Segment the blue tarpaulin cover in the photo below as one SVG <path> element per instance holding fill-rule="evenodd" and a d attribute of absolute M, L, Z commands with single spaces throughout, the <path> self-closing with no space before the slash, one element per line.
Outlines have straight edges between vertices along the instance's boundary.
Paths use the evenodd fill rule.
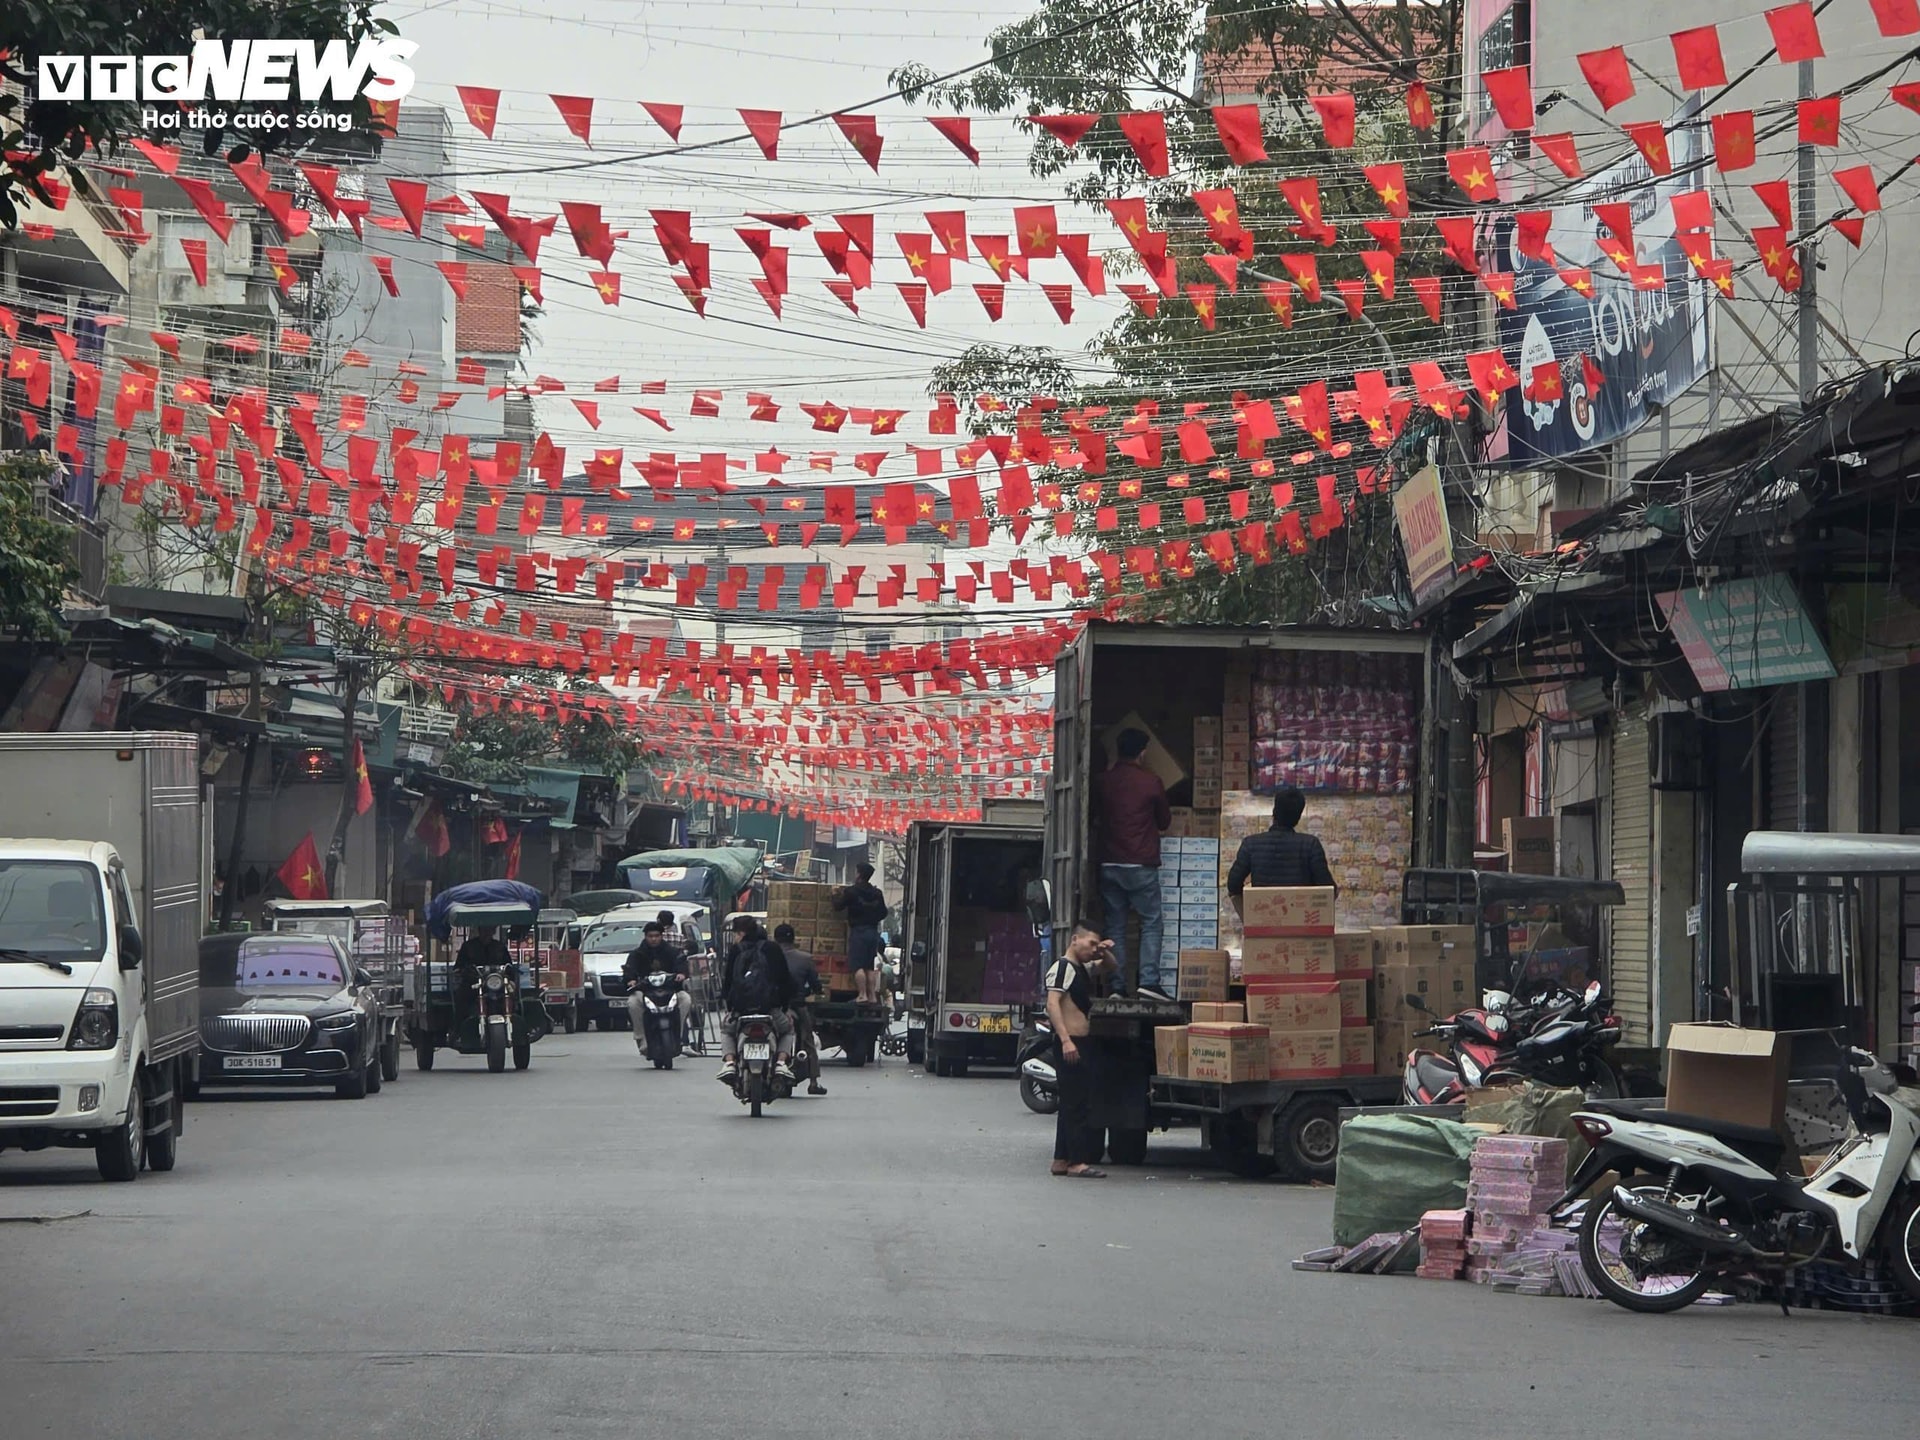
<path fill-rule="evenodd" d="M 444 940 L 451 936 L 450 912 L 455 905 L 502 904 L 524 904 L 536 914 L 546 904 L 543 892 L 527 884 L 510 880 L 488 880 L 458 884 L 440 892 L 429 902 L 426 913 L 428 933 L 434 938 Z"/>

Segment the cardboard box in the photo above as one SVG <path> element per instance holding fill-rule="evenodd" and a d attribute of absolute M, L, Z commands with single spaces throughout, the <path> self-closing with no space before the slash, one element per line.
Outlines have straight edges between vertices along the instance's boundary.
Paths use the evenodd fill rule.
<path fill-rule="evenodd" d="M 1249 1023 L 1245 1005 L 1240 1002 L 1197 1002 L 1192 1005 L 1192 1021 L 1196 1023 Z"/>
<path fill-rule="evenodd" d="M 1444 963 L 1459 956 L 1470 963 L 1475 953 L 1475 926 L 1459 926 L 1406 926 L 1376 927 L 1371 930 L 1373 967 L 1377 969 L 1393 965 Z"/>
<path fill-rule="evenodd" d="M 1444 1018 L 1467 1006 L 1473 998 L 1462 977 L 1452 967 L 1432 965 L 1386 966 L 1373 972 L 1373 1013 L 1378 1019 L 1425 1023 L 1419 1012 L 1406 1004 L 1407 996 L 1418 996 L 1432 1015 Z"/>
<path fill-rule="evenodd" d="M 1223 731 L 1223 722 L 1220 716 L 1203 715 L 1193 718 L 1193 738 L 1196 748 L 1210 744 L 1218 746 Z"/>
<path fill-rule="evenodd" d="M 1373 980 L 1372 971 L 1341 971 L 1336 976 L 1341 998 L 1341 1023 L 1345 1026 L 1368 1026 L 1371 1022 Z"/>
<path fill-rule="evenodd" d="M 1699 1023 L 1677 1023 L 1671 1027 L 1666 1054 L 1667 1078 L 1666 1110 L 1784 1132 L 1790 1041 L 1773 1031 Z"/>
<path fill-rule="evenodd" d="M 1168 1026 L 1155 1028 L 1156 1075 L 1185 1079 L 1188 1074 L 1188 1028 L 1184 1026 Z"/>
<path fill-rule="evenodd" d="M 1177 994 L 1182 1001 L 1225 1002 L 1227 994 L 1229 956 L 1222 949 L 1186 948 L 1179 951 L 1177 973 Z"/>
<path fill-rule="evenodd" d="M 1502 824 L 1503 846 L 1508 858 L 1508 869 L 1514 873 L 1541 875 L 1555 874 L 1555 839 L 1556 821 L 1554 816 L 1528 816 L 1507 818 Z"/>
<path fill-rule="evenodd" d="M 1277 936 L 1253 936 L 1244 940 L 1242 948 L 1242 973 L 1248 977 L 1264 975 L 1294 977 L 1333 976 L 1338 970 L 1335 941 L 1330 937 Z"/>
<path fill-rule="evenodd" d="M 1242 892 L 1242 922 L 1247 936 L 1303 935 L 1331 937 L 1334 933 L 1335 891 L 1330 887 L 1248 887 Z"/>
<path fill-rule="evenodd" d="M 1375 1061 L 1375 1036 L 1371 1028 L 1363 1026 L 1346 1026 L 1340 1032 L 1340 1055 L 1341 1073 L 1346 1076 L 1362 1076 L 1374 1073 Z"/>
<path fill-rule="evenodd" d="M 1336 1028 L 1330 1030 L 1275 1033 L 1270 1037 L 1268 1078 L 1285 1079 L 1336 1078 L 1342 1071 L 1342 1031 Z"/>
<path fill-rule="evenodd" d="M 1265 1027 L 1251 1025 L 1214 1024 L 1188 1026 L 1188 1078 L 1229 1084 L 1269 1079 L 1269 1034 Z"/>
<path fill-rule="evenodd" d="M 1413 1025 L 1397 1020 L 1382 1020 L 1374 1022 L 1373 1033 L 1375 1064 L 1373 1073 L 1385 1075 L 1399 1075 L 1403 1073 L 1408 1053 L 1417 1046 L 1412 1033 L 1425 1025 Z"/>
<path fill-rule="evenodd" d="M 1248 983 L 1245 1017 L 1250 1024 L 1266 1024 L 1272 1032 L 1320 1032 L 1340 1029 L 1342 1023 L 1340 986 L 1337 980 L 1299 980 L 1266 984 Z"/>
<path fill-rule="evenodd" d="M 1370 971 L 1373 964 L 1371 931 L 1339 931 L 1334 935 L 1335 969 L 1341 972 L 1355 972 Z"/>

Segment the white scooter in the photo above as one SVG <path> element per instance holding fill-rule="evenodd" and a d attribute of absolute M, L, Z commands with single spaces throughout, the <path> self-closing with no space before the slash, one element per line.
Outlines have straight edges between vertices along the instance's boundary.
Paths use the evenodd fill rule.
<path fill-rule="evenodd" d="M 1621 1307 L 1646 1314 L 1675 1311 L 1696 1301 L 1718 1277 L 1737 1274 L 1779 1275 L 1817 1259 L 1859 1265 L 1876 1256 L 1907 1294 L 1920 1301 L 1920 1113 L 1871 1054 L 1835 1048 L 1835 1076 L 1855 1129 L 1809 1178 L 1788 1170 L 1785 1142 L 1775 1131 L 1616 1101 L 1591 1102 L 1573 1121 L 1593 1148 L 1556 1209 L 1562 1208 L 1611 1171 L 1622 1181 L 1586 1206 L 1579 1246 L 1583 1269 L 1599 1291 Z"/>

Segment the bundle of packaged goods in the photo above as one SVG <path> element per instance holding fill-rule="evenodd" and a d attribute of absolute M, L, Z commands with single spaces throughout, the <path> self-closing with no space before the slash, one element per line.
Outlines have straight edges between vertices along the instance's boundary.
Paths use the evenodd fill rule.
<path fill-rule="evenodd" d="M 1335 920 L 1341 929 L 1360 930 L 1393 923 L 1399 919 L 1403 875 L 1412 855 L 1412 801 L 1410 796 L 1351 796 L 1317 795 L 1309 797 L 1299 831 L 1320 839 L 1339 889 Z M 1223 796 L 1220 824 L 1220 880 L 1223 887 L 1241 841 L 1271 827 L 1272 798 L 1248 791 L 1230 791 Z M 1241 923 L 1222 893 L 1220 943 L 1230 947 L 1240 939 Z"/>
<path fill-rule="evenodd" d="M 1467 1278 L 1481 1284 L 1538 1231 L 1552 1232 L 1550 1210 L 1565 1189 L 1567 1148 L 1565 1139 L 1518 1135 L 1488 1135 L 1476 1142 L 1471 1160 L 1467 1199 L 1472 1215 L 1472 1237 L 1468 1242 Z"/>
<path fill-rule="evenodd" d="M 1193 802 L 1195 810 L 1216 810 L 1220 808 L 1223 790 L 1222 717 L 1202 715 L 1193 720 Z"/>
<path fill-rule="evenodd" d="M 1178 953 L 1176 981 L 1178 997 L 1184 1001 L 1222 1003 L 1227 1001 L 1229 956 L 1223 949 L 1185 949 Z"/>
<path fill-rule="evenodd" d="M 1429 1017 L 1406 1004 L 1407 996 L 1418 996 L 1432 1016 L 1446 1017 L 1477 1001 L 1474 950 L 1476 932 L 1474 926 L 1389 926 L 1371 930 L 1374 1048 L 1377 1074 L 1398 1074 L 1414 1044 L 1415 1033 L 1429 1027 Z"/>
<path fill-rule="evenodd" d="M 1416 1272 L 1421 1278 L 1459 1280 L 1467 1263 L 1472 1213 L 1465 1209 L 1438 1209 L 1424 1212 L 1420 1222 L 1421 1260 Z"/>
<path fill-rule="evenodd" d="M 1217 948 L 1219 938 L 1218 838 L 1208 836 L 1180 836 L 1161 839 L 1161 880 L 1163 917 L 1162 970 L 1175 966 L 1181 950 Z"/>
<path fill-rule="evenodd" d="M 1415 657 L 1344 651 L 1269 651 L 1257 656 L 1250 714 L 1254 789 L 1268 794 L 1288 784 L 1304 791 L 1362 795 L 1407 794 L 1412 788 L 1417 739 L 1414 699 L 1419 690 Z"/>
<path fill-rule="evenodd" d="M 1041 954 L 1039 939 L 1034 933 L 1031 921 L 1025 914 L 989 912 L 985 924 L 985 964 L 980 1003 L 1014 1005 L 1037 999 L 1039 991 Z"/>

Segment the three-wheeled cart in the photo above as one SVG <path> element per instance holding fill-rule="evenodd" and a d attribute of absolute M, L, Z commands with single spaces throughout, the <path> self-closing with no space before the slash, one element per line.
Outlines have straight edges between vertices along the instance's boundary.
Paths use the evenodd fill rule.
<path fill-rule="evenodd" d="M 355 969 L 370 977 L 366 987 L 376 996 L 377 1044 L 382 1080 L 397 1081 L 405 1018 L 404 992 L 409 962 L 418 949 L 403 918 L 391 914 L 386 901 L 366 899 L 302 900 L 269 898 L 263 909 L 264 928 L 275 933 L 319 934 L 334 937 L 349 949 Z"/>
<path fill-rule="evenodd" d="M 576 945 L 569 949 L 568 938 L 578 925 L 580 916 L 573 909 L 548 907 L 539 911 L 535 925 L 543 1003 L 552 1022 L 566 1033 L 572 1034 L 580 1027 L 580 995 L 584 984 L 581 952 Z"/>
<path fill-rule="evenodd" d="M 874 1060 L 880 1039 L 888 1024 L 890 1008 L 887 1004 L 850 1000 L 827 999 L 813 1002 L 810 1008 L 817 1043 L 822 1050 L 839 1047 L 850 1067 L 863 1067 Z"/>
<path fill-rule="evenodd" d="M 532 1044 L 552 1033 L 552 1024 L 542 1000 L 534 929 L 542 898 L 539 891 L 512 881 L 486 881 L 454 886 L 433 898 L 426 917 L 433 946 L 409 972 L 406 996 L 406 1023 L 419 1070 L 432 1070 L 436 1050 L 444 1048 L 465 1055 L 485 1054 L 489 1070 L 503 1070 L 509 1052 L 516 1071 L 529 1068 Z M 507 964 L 474 975 L 472 983 L 463 983 L 457 968 L 458 948 L 469 932 L 483 928 L 498 930 L 508 952 Z M 495 1009 L 501 988 L 505 984 L 507 1005 Z M 497 1022 L 503 1012 L 507 1017 L 504 1027 Z M 481 986 L 488 992 L 483 1006 Z"/>

